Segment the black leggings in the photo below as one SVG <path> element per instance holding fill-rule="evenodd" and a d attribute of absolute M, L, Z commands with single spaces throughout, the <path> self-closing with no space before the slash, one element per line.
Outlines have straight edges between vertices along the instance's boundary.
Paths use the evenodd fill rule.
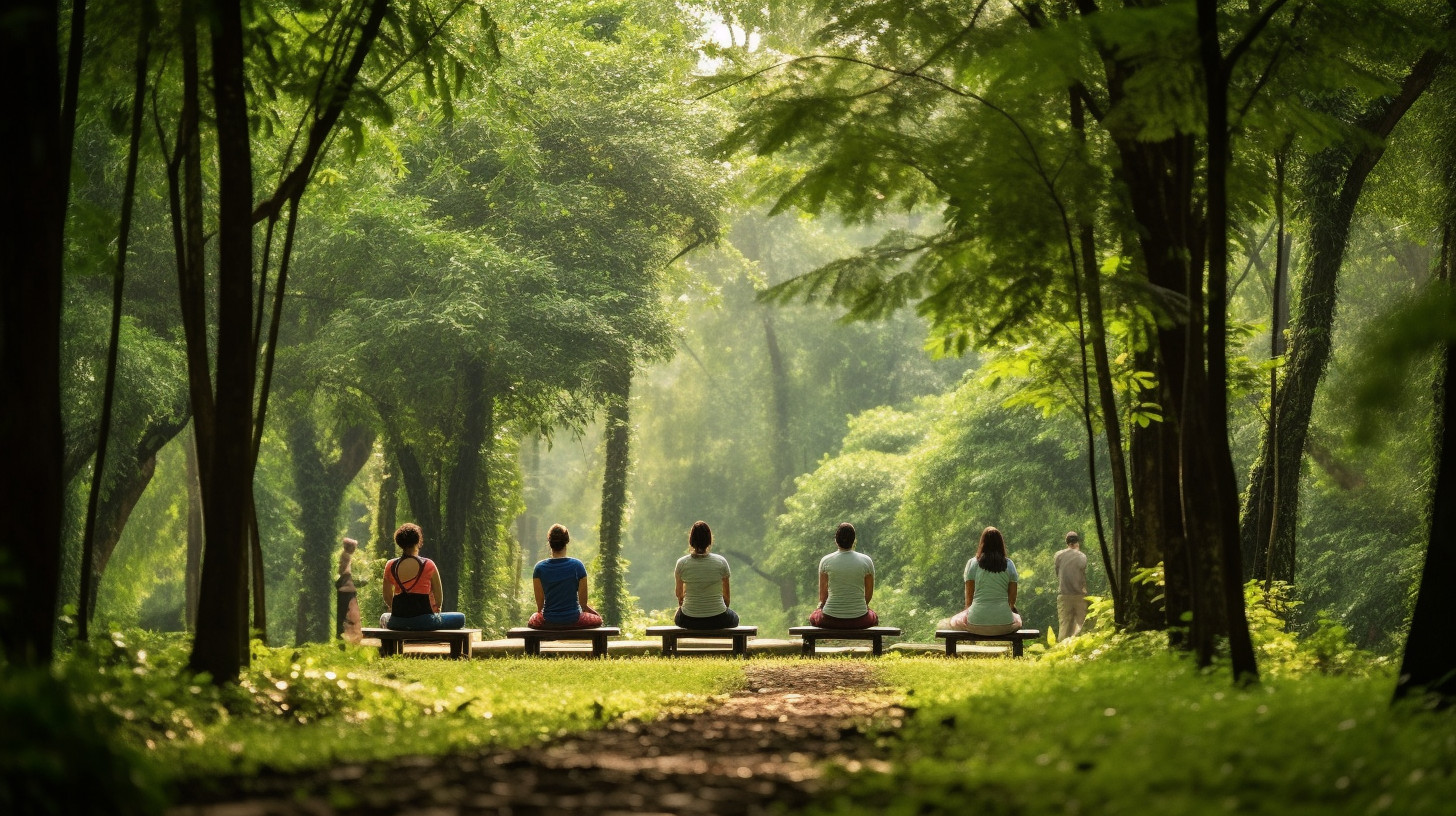
<path fill-rule="evenodd" d="M 694 617 L 685 615 L 679 607 L 675 617 L 674 622 L 677 627 L 688 629 L 705 630 L 733 628 L 739 625 L 739 615 L 730 608 L 719 614 L 708 617 Z"/>

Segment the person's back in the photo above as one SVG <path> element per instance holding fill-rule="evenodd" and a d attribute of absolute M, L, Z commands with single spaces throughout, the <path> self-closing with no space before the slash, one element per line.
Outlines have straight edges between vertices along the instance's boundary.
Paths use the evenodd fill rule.
<path fill-rule="evenodd" d="M 674 624 L 682 628 L 705 630 L 733 628 L 739 624 L 738 615 L 729 607 L 731 570 L 726 559 L 708 551 L 713 544 L 711 528 L 705 521 L 697 521 L 691 527 L 688 538 L 690 551 L 676 562 L 674 570 L 675 593 L 679 606 L 674 616 Z"/>
<path fill-rule="evenodd" d="M 593 628 L 602 625 L 602 619 L 587 604 L 587 570 L 580 560 L 565 555 L 570 533 L 560 524 L 552 526 L 547 535 L 552 557 L 538 561 L 533 570 L 533 587 L 537 608 L 526 624 L 532 628 Z"/>
<path fill-rule="evenodd" d="M 819 563 L 820 605 L 810 616 L 809 622 L 812 626 L 827 628 L 860 629 L 878 625 L 878 616 L 869 606 L 873 593 L 875 571 L 872 558 L 853 549 L 856 536 L 853 526 L 843 522 L 836 531 L 837 551 L 824 556 Z"/>

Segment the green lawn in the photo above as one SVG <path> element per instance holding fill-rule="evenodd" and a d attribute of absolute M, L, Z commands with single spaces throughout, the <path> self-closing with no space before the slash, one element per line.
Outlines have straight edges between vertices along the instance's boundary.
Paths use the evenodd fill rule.
<path fill-rule="evenodd" d="M 1334 677 L 1312 672 L 1272 679 L 1244 691 L 1230 687 L 1227 669 L 1200 674 L 1189 660 L 1160 652 L 1127 659 L 1042 661 L 893 659 L 882 662 L 881 679 L 899 689 L 914 712 L 901 732 L 886 740 L 893 770 L 888 774 L 863 771 L 846 778 L 843 792 L 822 804 L 820 812 L 916 814 L 937 812 L 1098 814 L 1267 813 L 1449 814 L 1456 811 L 1456 712 L 1429 712 L 1410 707 L 1392 710 L 1388 703 L 1393 680 L 1386 670 L 1369 677 Z"/>

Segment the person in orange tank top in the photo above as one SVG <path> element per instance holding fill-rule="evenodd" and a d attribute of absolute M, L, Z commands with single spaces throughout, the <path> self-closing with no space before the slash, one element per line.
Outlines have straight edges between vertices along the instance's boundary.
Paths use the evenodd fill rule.
<path fill-rule="evenodd" d="M 438 569 L 432 560 L 419 557 L 418 553 L 423 543 L 422 531 L 416 524 L 406 523 L 395 532 L 395 542 L 402 552 L 401 556 L 388 562 L 384 568 L 383 599 L 387 611 L 380 617 L 380 625 L 385 628 L 402 631 L 421 631 L 464 628 L 464 613 L 439 611 L 443 599 Z"/>

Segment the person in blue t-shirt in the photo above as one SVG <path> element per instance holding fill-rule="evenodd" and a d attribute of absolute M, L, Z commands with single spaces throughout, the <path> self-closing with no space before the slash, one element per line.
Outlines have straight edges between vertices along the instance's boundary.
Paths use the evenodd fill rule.
<path fill-rule="evenodd" d="M 569 531 L 563 525 L 557 524 L 551 527 L 548 533 L 551 557 L 536 563 L 533 573 L 533 585 L 537 610 L 530 618 L 527 626 L 538 629 L 575 629 L 594 628 L 602 625 L 602 618 L 588 603 L 588 581 L 585 566 L 580 560 L 566 556 L 565 551 L 569 540 Z"/>

